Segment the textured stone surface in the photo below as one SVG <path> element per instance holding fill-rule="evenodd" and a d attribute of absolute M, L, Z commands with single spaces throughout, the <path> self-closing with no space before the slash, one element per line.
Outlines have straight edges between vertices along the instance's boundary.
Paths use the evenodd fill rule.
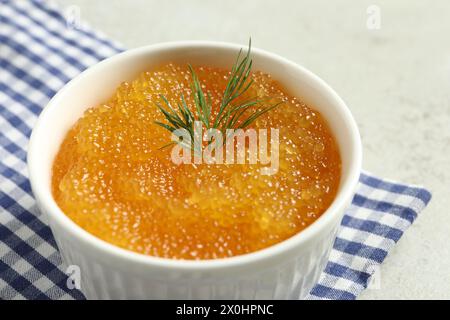
<path fill-rule="evenodd" d="M 364 168 L 382 176 L 409 183 L 422 184 L 433 191 L 433 199 L 428 207 L 409 230 L 390 254 L 380 271 L 380 289 L 365 290 L 360 299 L 450 298 L 450 224 L 448 220 L 450 203 L 449 191 L 450 169 L 450 43 L 446 38 L 450 33 L 450 3 L 444 0 L 431 2 L 402 0 L 398 1 L 297 1 L 248 1 L 190 1 L 104 0 L 100 1 L 78 0 L 59 0 L 62 5 L 74 5 L 80 7 L 81 17 L 130 48 L 159 42 L 194 39 L 228 41 L 246 44 L 250 35 L 255 46 L 280 54 L 307 67 L 331 84 L 349 105 L 359 125 L 364 144 Z M 366 26 L 368 6 L 375 3 L 379 6 L 381 14 L 381 29 L 369 30 Z"/>

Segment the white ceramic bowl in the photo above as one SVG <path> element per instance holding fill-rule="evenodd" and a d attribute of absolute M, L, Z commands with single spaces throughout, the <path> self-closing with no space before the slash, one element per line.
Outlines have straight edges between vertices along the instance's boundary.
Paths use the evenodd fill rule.
<path fill-rule="evenodd" d="M 327 211 L 316 221 L 302 232 L 280 243 L 257 252 L 225 259 L 194 261 L 182 261 L 146 256 L 116 247 L 88 233 L 73 222 L 59 208 L 51 195 L 51 170 L 53 160 L 66 133 L 87 108 L 100 103 L 109 98 L 121 82 L 132 79 L 141 72 L 154 66 L 168 61 L 228 67 L 232 65 L 239 49 L 244 46 L 225 43 L 207 42 L 176 42 L 148 46 L 124 52 L 108 59 L 90 68 L 68 83 L 49 103 L 41 114 L 32 134 L 29 146 L 28 157 L 29 172 L 32 188 L 41 212 L 47 217 L 65 264 L 79 266 L 81 271 L 81 289 L 87 298 L 104 298 L 215 299 L 297 299 L 305 297 L 317 280 L 326 262 L 345 208 L 350 202 L 359 177 L 361 162 L 361 144 L 357 127 L 351 114 L 343 101 L 325 82 L 306 69 L 279 56 L 257 49 L 253 49 L 254 70 L 260 70 L 270 74 L 284 85 L 288 91 L 317 109 L 327 121 L 338 143 L 342 159 L 342 179 L 337 196 Z"/>

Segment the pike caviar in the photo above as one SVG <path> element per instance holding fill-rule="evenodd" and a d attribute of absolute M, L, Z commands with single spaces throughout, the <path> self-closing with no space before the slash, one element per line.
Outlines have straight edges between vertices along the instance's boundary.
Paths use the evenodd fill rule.
<path fill-rule="evenodd" d="M 265 248 L 295 235 L 316 220 L 327 208 L 335 197 L 340 182 L 341 162 L 339 152 L 330 130 L 319 113 L 287 93 L 279 83 L 266 74 L 255 72 L 251 74 L 254 83 L 241 99 L 259 98 L 268 103 L 283 101 L 281 105 L 259 117 L 249 128 L 279 128 L 279 170 L 274 175 L 260 175 L 261 164 L 175 164 L 171 159 L 171 148 L 159 149 L 170 141 L 170 132 L 155 124 L 155 120 L 163 122 L 167 121 L 154 104 L 161 102 L 161 93 L 175 106 L 183 93 L 190 109 L 195 110 L 190 87 L 191 76 L 186 65 L 168 64 L 144 73 L 132 81 L 121 84 L 111 98 L 102 104 L 88 109 L 69 131 L 62 144 L 53 164 L 52 191 L 57 204 L 74 222 L 90 233 L 114 245 L 147 255 L 176 259 L 212 259 L 236 256 Z M 205 67 L 194 67 L 205 91 L 211 94 L 214 112 L 220 103 L 230 72 L 224 69 Z"/>

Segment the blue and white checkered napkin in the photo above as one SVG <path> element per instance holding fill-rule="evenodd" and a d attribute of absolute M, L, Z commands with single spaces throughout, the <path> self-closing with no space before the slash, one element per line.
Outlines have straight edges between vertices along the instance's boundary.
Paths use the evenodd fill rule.
<path fill-rule="evenodd" d="M 40 112 L 54 94 L 68 81 L 89 66 L 120 51 L 120 46 L 86 26 L 71 27 L 55 5 L 40 1 L 30 1 L 0 0 L 0 200 L 0 299 L 84 299 L 83 294 L 75 289 L 71 290 L 66 287 L 67 276 L 51 232 L 36 208 L 27 176 L 26 159 L 27 143 L 34 124 Z M 367 173 L 363 173 L 353 202 L 346 212 L 327 266 L 318 283 L 311 292 L 309 299 L 353 299 L 368 286 L 371 277 L 391 249 L 429 201 L 432 195 L 423 188 L 404 185 L 374 177 Z"/>

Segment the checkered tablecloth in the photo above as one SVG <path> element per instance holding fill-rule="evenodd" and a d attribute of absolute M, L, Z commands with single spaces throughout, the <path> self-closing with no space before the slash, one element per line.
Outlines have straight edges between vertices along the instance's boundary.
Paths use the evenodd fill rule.
<path fill-rule="evenodd" d="M 84 299 L 83 293 L 75 289 L 71 290 L 66 286 L 67 275 L 51 231 L 36 207 L 27 176 L 26 153 L 29 136 L 39 113 L 53 95 L 69 80 L 91 65 L 122 50 L 121 46 L 72 17 L 68 20 L 55 4 L 36 0 L 32 1 L 0 0 L 0 229 L 0 299 Z M 309 299 L 353 299 L 369 285 L 371 277 L 385 258 L 390 250 L 430 200 L 431 194 L 423 188 L 401 184 L 362 173 L 359 185 L 351 206 L 347 209 L 327 265 L 319 281 L 310 294 Z"/>

